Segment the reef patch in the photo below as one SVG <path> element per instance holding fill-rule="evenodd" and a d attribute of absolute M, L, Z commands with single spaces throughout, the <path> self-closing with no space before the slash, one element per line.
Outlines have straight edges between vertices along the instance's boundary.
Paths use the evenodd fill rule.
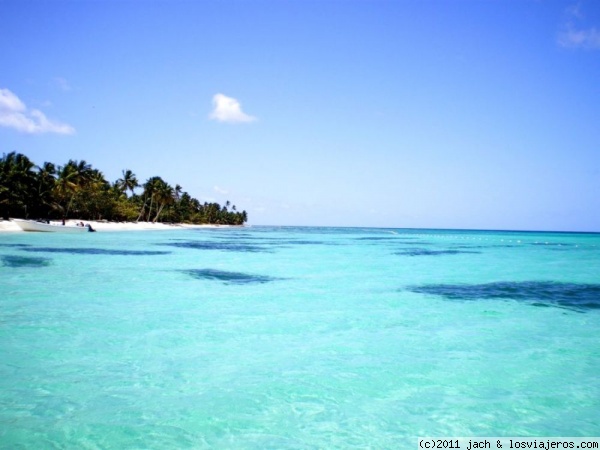
<path fill-rule="evenodd" d="M 585 284 L 542 281 L 526 281 L 522 282 L 497 282 L 471 285 L 467 284 L 435 284 L 412 287 L 408 289 L 412 292 L 440 296 L 452 300 L 472 300 L 505 299 L 528 302 L 535 306 L 557 306 L 580 310 L 600 309 L 600 284 Z"/>

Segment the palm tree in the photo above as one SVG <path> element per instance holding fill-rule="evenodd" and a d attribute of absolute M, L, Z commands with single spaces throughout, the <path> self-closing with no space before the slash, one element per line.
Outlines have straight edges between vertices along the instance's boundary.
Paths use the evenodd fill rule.
<path fill-rule="evenodd" d="M 43 166 L 38 166 L 37 181 L 37 191 L 36 189 L 37 200 L 36 204 L 37 210 L 36 212 L 39 217 L 47 217 L 51 208 L 53 207 L 53 200 L 54 202 L 53 192 L 56 180 L 56 176 L 57 172 L 56 167 L 52 162 L 44 162 Z"/>
<path fill-rule="evenodd" d="M 138 220 L 141 218 L 145 211 L 146 204 L 149 199 L 150 203 L 147 215 L 147 221 L 150 221 L 153 206 L 157 196 L 157 194 L 161 186 L 164 182 L 161 177 L 156 176 L 149 178 L 143 186 L 144 188 L 144 197 L 142 206 Z"/>
<path fill-rule="evenodd" d="M 28 216 L 27 206 L 32 204 L 35 193 L 35 188 L 36 174 L 34 170 L 35 166 L 33 162 L 25 155 L 14 152 L 4 154 L 0 161 L 0 203 L 4 208 L 4 217 L 8 219 L 11 211 L 23 211 L 25 216 Z"/>
<path fill-rule="evenodd" d="M 96 169 L 91 169 L 87 178 L 86 184 L 80 187 L 77 194 L 77 204 L 80 214 L 90 219 L 99 219 L 109 211 L 111 210 L 113 198 L 110 193 L 110 185 L 106 180 L 102 172 Z"/>
<path fill-rule="evenodd" d="M 180 197 L 182 193 L 183 189 L 180 184 L 176 184 L 175 188 L 174 189 L 175 200 L 178 201 L 180 200 Z"/>
<path fill-rule="evenodd" d="M 79 161 L 70 160 L 68 164 L 73 165 L 77 175 L 77 181 L 78 187 L 82 187 L 88 183 L 91 182 L 95 175 L 95 170 L 84 160 Z"/>
<path fill-rule="evenodd" d="M 138 195 L 133 192 L 139 184 L 135 174 L 130 170 L 122 170 L 122 176 L 111 186 L 101 172 L 95 169 L 84 160 L 70 160 L 63 166 L 56 166 L 48 161 L 38 167 L 24 155 L 14 152 L 3 155 L 0 159 L 0 215 L 6 218 L 18 214 L 49 218 L 53 208 L 59 211 L 64 220 L 75 212 L 85 217 L 130 220 L 134 218 L 150 221 L 168 220 L 187 221 L 195 223 L 244 223 L 247 219 L 246 211 L 238 212 L 236 206 L 227 201 L 223 207 L 215 202 L 201 204 L 197 199 L 192 197 L 178 184 L 173 187 L 157 176 L 149 178 L 143 186 L 144 190 L 142 195 Z M 127 197 L 127 191 L 131 191 L 131 197 Z"/>
<path fill-rule="evenodd" d="M 69 163 L 64 166 L 59 166 L 54 190 L 59 208 L 61 210 L 63 222 L 68 215 L 71 204 L 78 187 L 77 181 L 78 175 L 74 165 Z"/>
<path fill-rule="evenodd" d="M 62 204 L 63 220 L 67 217 L 75 199 L 75 195 L 93 181 L 95 174 L 95 170 L 84 160 L 79 161 L 73 160 L 69 160 L 65 166 L 59 167 L 58 171 L 57 186 L 56 190 L 61 200 L 66 203 L 68 197 L 68 204 Z"/>
<path fill-rule="evenodd" d="M 211 203 L 205 203 L 204 207 L 205 217 L 206 222 L 211 224 L 216 223 L 220 223 L 220 216 L 221 208 L 219 204 L 215 202 Z"/>
<path fill-rule="evenodd" d="M 49 162 L 44 162 L 43 165 L 38 167 L 38 179 L 42 181 L 54 180 L 56 175 L 56 167 L 53 163 Z"/>
<path fill-rule="evenodd" d="M 188 195 L 189 199 L 187 203 L 187 210 L 183 213 L 188 215 L 186 217 L 194 223 L 201 223 L 201 217 L 200 213 L 202 208 L 202 206 L 199 201 L 195 198 L 193 198 Z M 185 193 L 184 196 L 185 198 Z"/>
<path fill-rule="evenodd" d="M 117 186 L 124 192 L 130 189 L 132 196 L 135 188 L 139 187 L 139 183 L 135 175 L 131 170 L 127 169 L 122 171 L 123 177 L 117 180 Z"/>
<path fill-rule="evenodd" d="M 155 195 L 157 200 L 157 213 L 153 221 L 153 223 L 157 221 L 165 206 L 168 205 L 173 204 L 175 200 L 175 190 L 168 184 L 161 179 L 156 189 Z"/>

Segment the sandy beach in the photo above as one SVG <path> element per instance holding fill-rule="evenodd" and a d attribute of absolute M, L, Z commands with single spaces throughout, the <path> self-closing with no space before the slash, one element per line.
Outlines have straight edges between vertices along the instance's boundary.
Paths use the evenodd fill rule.
<path fill-rule="evenodd" d="M 110 231 L 140 231 L 163 230 L 185 229 L 196 228 L 223 228 L 232 227 L 229 225 L 205 225 L 183 224 L 170 224 L 146 222 L 116 222 L 90 221 L 71 219 L 66 221 L 67 226 L 74 226 L 81 222 L 85 224 L 90 224 L 94 230 L 101 232 Z M 0 232 L 23 232 L 13 221 L 0 220 Z M 52 224 L 60 225 L 61 221 L 51 221 Z"/>

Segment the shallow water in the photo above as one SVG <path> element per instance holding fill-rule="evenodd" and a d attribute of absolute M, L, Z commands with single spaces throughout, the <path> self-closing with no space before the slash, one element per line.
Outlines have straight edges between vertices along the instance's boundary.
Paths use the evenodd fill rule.
<path fill-rule="evenodd" d="M 0 235 L 0 448 L 414 448 L 418 436 L 600 436 L 600 234 L 486 232 L 431 230 L 254 227 L 237 229 L 97 233 L 81 235 L 18 233 Z"/>

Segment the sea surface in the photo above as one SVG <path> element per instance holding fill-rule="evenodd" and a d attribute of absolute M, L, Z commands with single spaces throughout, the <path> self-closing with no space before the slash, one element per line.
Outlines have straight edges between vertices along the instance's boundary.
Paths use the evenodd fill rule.
<path fill-rule="evenodd" d="M 600 436 L 600 234 L 342 228 L 248 227 L 244 228 L 76 234 L 0 233 L 0 449 L 245 449 L 416 448 L 416 436 Z"/>

